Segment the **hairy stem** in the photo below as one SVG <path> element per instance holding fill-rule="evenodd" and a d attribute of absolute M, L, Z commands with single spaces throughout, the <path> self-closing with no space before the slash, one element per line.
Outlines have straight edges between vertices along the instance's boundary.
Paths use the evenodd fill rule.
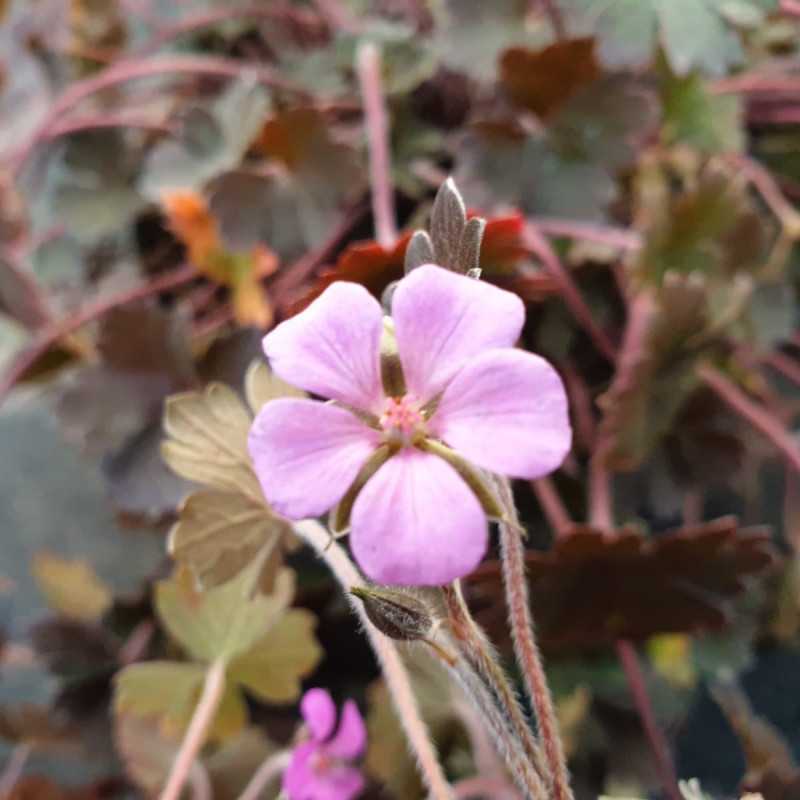
<path fill-rule="evenodd" d="M 459 800 L 478 800 L 489 797 L 498 800 L 505 798 L 511 799 L 514 795 L 511 794 L 511 789 L 501 779 L 479 775 L 460 780 L 454 787 L 455 797 Z"/>
<path fill-rule="evenodd" d="M 493 729 L 495 747 L 504 759 L 518 786 L 526 797 L 545 798 L 549 796 L 541 776 L 549 784 L 550 780 L 541 750 L 533 735 L 531 727 L 502 668 L 498 663 L 491 644 L 471 615 L 464 601 L 459 584 L 442 589 L 450 629 L 460 656 L 454 672 L 466 690 L 467 697 L 471 699 Z"/>
<path fill-rule="evenodd" d="M 259 800 L 263 791 L 270 782 L 278 776 L 282 774 L 289 764 L 291 757 L 291 751 L 284 750 L 272 755 L 263 762 L 243 791 L 238 800 Z"/>
<path fill-rule="evenodd" d="M 225 661 L 217 660 L 209 666 L 201 695 L 188 728 L 172 766 L 167 782 L 160 796 L 160 800 L 178 800 L 191 772 L 198 755 L 204 743 L 210 726 L 217 711 L 225 689 Z"/>
<path fill-rule="evenodd" d="M 652 752 L 661 781 L 670 800 L 681 800 L 681 794 L 678 788 L 677 779 L 667 741 L 655 718 L 636 649 L 629 640 L 617 640 L 616 645 L 617 655 L 625 673 L 627 681 Z"/>
<path fill-rule="evenodd" d="M 553 779 L 552 793 L 555 800 L 571 800 L 573 796 L 570 786 L 566 760 L 559 732 L 553 701 L 549 689 L 540 654 L 535 639 L 524 561 L 524 547 L 521 527 L 518 518 L 509 481 L 504 479 L 498 481 L 500 500 L 509 519 L 500 523 L 500 542 L 503 579 L 515 652 L 536 717 L 547 763 Z"/>
<path fill-rule="evenodd" d="M 368 144 L 372 205 L 376 238 L 380 245 L 387 249 L 393 247 L 397 239 L 396 218 L 393 188 L 391 178 L 391 162 L 387 111 L 382 89 L 380 52 L 373 43 L 365 43 L 359 47 L 356 57 L 356 67 L 359 79 L 365 115 L 365 128 Z"/>
<path fill-rule="evenodd" d="M 368 619 L 361 603 L 349 590 L 365 585 L 362 577 L 345 552 L 333 539 L 331 535 L 324 527 L 314 520 L 305 520 L 295 525 L 294 530 L 301 538 L 313 547 L 330 568 L 344 590 L 347 598 L 363 625 L 380 665 L 397 713 L 411 748 L 416 757 L 423 777 L 434 800 L 450 800 L 453 792 L 447 781 L 414 694 L 408 673 L 393 642 L 378 631 Z"/>

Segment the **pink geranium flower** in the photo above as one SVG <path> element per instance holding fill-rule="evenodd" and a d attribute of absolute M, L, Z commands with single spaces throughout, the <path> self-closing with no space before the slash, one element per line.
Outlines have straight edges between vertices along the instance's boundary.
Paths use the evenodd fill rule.
<path fill-rule="evenodd" d="M 301 712 L 307 727 L 310 738 L 296 747 L 293 751 L 289 765 L 284 773 L 282 785 L 290 800 L 353 800 L 362 790 L 365 782 L 361 772 L 348 763 L 363 754 L 366 743 L 366 729 L 362 718 L 355 703 L 350 699 L 344 704 L 338 729 L 334 735 L 336 720 L 336 709 L 329 693 L 323 689 L 315 688 L 306 692 L 301 702 Z"/>
<path fill-rule="evenodd" d="M 264 350 L 275 373 L 286 381 L 333 402 L 285 398 L 268 402 L 254 421 L 250 436 L 250 451 L 267 500 L 275 510 L 291 519 L 318 516 L 338 504 L 378 447 L 388 442 L 393 453 L 356 495 L 350 520 L 350 543 L 355 558 L 369 577 L 382 584 L 440 585 L 471 572 L 486 553 L 488 522 L 478 497 L 449 462 L 429 451 L 428 442 L 443 443 L 471 464 L 490 472 L 531 479 L 543 476 L 560 466 L 572 443 L 565 392 L 558 374 L 544 359 L 513 347 L 524 324 L 524 306 L 517 296 L 492 285 L 427 264 L 410 272 L 397 286 L 392 301 L 393 329 L 405 383 L 405 394 L 388 397 L 383 385 L 380 353 L 385 320 L 380 304 L 359 284 L 335 282 L 303 312 L 278 326 L 264 338 Z"/>

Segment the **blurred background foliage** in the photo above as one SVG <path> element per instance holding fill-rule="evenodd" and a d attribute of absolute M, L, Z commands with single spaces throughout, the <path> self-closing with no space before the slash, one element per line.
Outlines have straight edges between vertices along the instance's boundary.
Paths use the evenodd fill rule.
<path fill-rule="evenodd" d="M 680 778 L 698 777 L 709 797 L 731 797 L 749 788 L 786 800 L 800 796 L 800 334 L 798 312 L 800 210 L 800 4 L 789 0 L 261 0 L 6 0 L 0 6 L 0 751 L 15 798 L 110 798 L 152 794 L 160 786 L 194 707 L 207 663 L 223 658 L 229 684 L 202 758 L 215 798 L 236 798 L 259 763 L 293 737 L 301 685 L 322 685 L 357 700 L 369 718 L 368 797 L 412 799 L 423 795 L 371 655 L 331 578 L 264 504 L 244 447 L 249 420 L 266 399 L 291 391 L 254 363 L 263 331 L 301 309 L 334 279 L 359 281 L 377 295 L 400 276 L 409 233 L 426 223 L 435 190 L 452 173 L 472 212 L 488 219 L 481 257 L 483 277 L 519 294 L 529 307 L 522 345 L 553 360 L 568 386 L 576 436 L 572 454 L 554 479 L 515 487 L 529 534 L 529 571 L 534 608 L 579 796 L 661 796 L 659 782 L 618 656 L 620 643 L 636 645 L 657 721 L 669 740 Z M 391 246 L 374 241 L 364 114 L 353 57 L 364 40 L 378 44 L 391 127 L 392 178 L 401 234 Z M 407 651 L 423 706 L 453 780 L 473 773 L 476 753 L 460 702 L 426 661 Z M 499 646 L 509 648 L 498 566 L 492 555 L 467 584 L 469 600 Z"/>

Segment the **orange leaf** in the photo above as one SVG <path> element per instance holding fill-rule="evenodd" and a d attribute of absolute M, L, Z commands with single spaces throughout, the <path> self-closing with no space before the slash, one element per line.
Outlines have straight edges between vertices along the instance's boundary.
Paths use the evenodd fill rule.
<path fill-rule="evenodd" d="M 215 254 L 223 249 L 217 222 L 211 214 L 207 201 L 201 194 L 190 190 L 178 190 L 164 193 L 160 201 L 167 217 L 169 228 L 186 246 L 191 260 L 198 269 L 206 272 Z"/>
<path fill-rule="evenodd" d="M 557 42 L 539 51 L 516 46 L 504 52 L 499 65 L 500 81 L 513 102 L 530 110 L 544 118 L 556 112 L 576 90 L 589 83 L 599 76 L 599 70 L 594 55 L 594 40 L 589 38 Z"/>

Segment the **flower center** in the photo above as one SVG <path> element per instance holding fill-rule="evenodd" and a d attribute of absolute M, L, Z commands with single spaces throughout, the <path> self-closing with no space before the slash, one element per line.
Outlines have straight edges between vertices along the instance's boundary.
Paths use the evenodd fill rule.
<path fill-rule="evenodd" d="M 335 764 L 335 760 L 328 754 L 324 750 L 320 749 L 314 755 L 311 760 L 311 766 L 313 771 L 318 775 L 322 775 L 330 771 Z"/>
<path fill-rule="evenodd" d="M 387 399 L 383 414 L 380 419 L 380 424 L 387 437 L 394 440 L 400 440 L 407 445 L 418 434 L 424 432 L 424 418 L 417 403 L 406 395 L 401 397 L 391 397 Z"/>

